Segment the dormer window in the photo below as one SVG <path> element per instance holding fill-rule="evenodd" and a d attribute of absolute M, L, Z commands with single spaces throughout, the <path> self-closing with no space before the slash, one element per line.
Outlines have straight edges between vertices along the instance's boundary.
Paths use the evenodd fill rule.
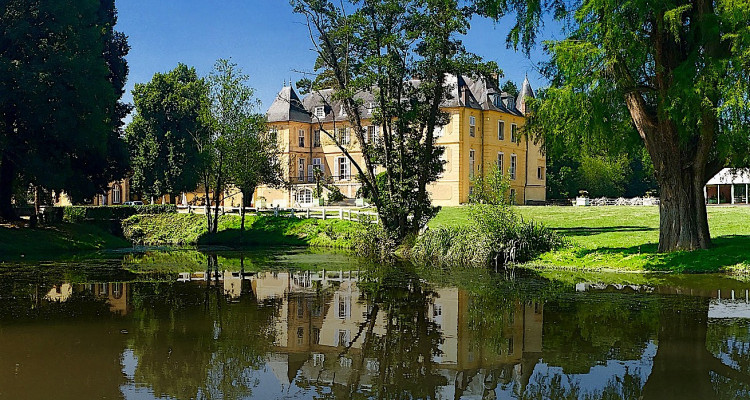
<path fill-rule="evenodd" d="M 348 116 L 347 115 L 344 105 L 341 105 L 340 110 L 340 116 L 344 117 Z"/>
<path fill-rule="evenodd" d="M 323 106 L 316 106 L 314 110 L 314 114 L 316 118 L 321 119 L 325 117 L 325 107 Z"/>
<path fill-rule="evenodd" d="M 375 108 L 375 103 L 373 102 L 368 102 L 366 106 L 367 112 L 371 115 Z"/>

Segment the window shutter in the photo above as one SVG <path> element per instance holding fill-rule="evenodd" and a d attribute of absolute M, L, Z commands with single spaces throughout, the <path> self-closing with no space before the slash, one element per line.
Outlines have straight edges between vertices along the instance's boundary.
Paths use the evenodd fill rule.
<path fill-rule="evenodd" d="M 339 174 L 340 157 L 337 157 L 334 164 L 334 173 L 335 179 L 339 179 L 340 173 Z"/>

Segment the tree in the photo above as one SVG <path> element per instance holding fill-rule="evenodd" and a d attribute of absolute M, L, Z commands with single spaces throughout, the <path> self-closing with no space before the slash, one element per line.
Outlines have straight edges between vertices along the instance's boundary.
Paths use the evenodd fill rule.
<path fill-rule="evenodd" d="M 180 64 L 169 73 L 156 73 L 150 82 L 136 85 L 133 94 L 136 111 L 132 121 L 126 129 L 126 139 L 130 152 L 133 188 L 148 196 L 158 196 L 169 194 L 174 203 L 179 193 L 194 190 L 198 182 L 198 172 L 196 168 L 200 163 L 200 155 L 193 135 L 206 128 L 202 125 L 201 113 L 208 103 L 208 92 L 206 82 L 198 76 L 194 68 Z"/>
<path fill-rule="evenodd" d="M 441 102 L 448 96 L 447 82 L 450 75 L 464 73 L 489 77 L 498 72 L 497 65 L 480 63 L 480 59 L 466 51 L 457 36 L 466 32 L 469 26 L 470 9 L 459 4 L 458 0 L 404 0 L 335 2 L 316 0 L 293 0 L 294 11 L 305 16 L 318 57 L 316 68 L 320 73 L 314 82 L 308 82 L 313 93 L 322 87 L 335 89 L 329 104 L 345 110 L 349 125 L 363 154 L 362 161 L 356 160 L 350 153 L 351 146 L 336 136 L 336 123 L 331 131 L 319 120 L 318 129 L 332 140 L 352 164 L 376 207 L 385 231 L 396 240 L 401 240 L 411 233 L 417 232 L 438 210 L 431 205 L 427 185 L 436 180 L 442 171 L 442 148 L 435 145 L 434 130 L 448 122 L 448 115 L 440 109 Z M 363 121 L 365 109 L 359 93 L 373 93 L 374 101 L 371 121 L 382 129 L 379 140 L 369 141 Z M 377 173 L 382 170 L 386 175 L 386 191 L 381 190 L 377 182 Z"/>
<path fill-rule="evenodd" d="M 568 135 L 619 138 L 623 130 L 609 130 L 606 126 L 630 124 L 647 150 L 653 163 L 661 197 L 659 250 L 663 252 L 706 248 L 711 244 L 703 191 L 706 181 L 732 160 L 735 166 L 748 165 L 748 128 L 750 124 L 750 73 L 750 31 L 746 23 L 750 17 L 750 5 L 746 2 L 720 1 L 584 1 L 572 4 L 558 1 L 517 1 L 477 0 L 483 13 L 497 17 L 513 12 L 518 18 L 508 37 L 509 42 L 528 51 L 534 44 L 546 10 L 552 10 L 556 17 L 570 21 L 566 39 L 544 44 L 552 59 L 545 70 L 552 83 L 546 102 L 562 107 L 559 111 L 579 123 L 568 127 Z M 535 132 L 543 132 L 556 122 L 540 118 Z"/>
<path fill-rule="evenodd" d="M 202 118 L 208 130 L 208 134 L 197 136 L 195 139 L 203 158 L 200 174 L 206 197 L 206 214 L 209 233 L 217 233 L 218 227 L 219 207 L 228 184 L 235 183 L 244 191 L 254 190 L 254 186 L 264 183 L 275 184 L 279 182 L 277 173 L 280 168 L 277 160 L 273 158 L 275 145 L 270 136 L 265 135 L 264 122 L 256 112 L 259 102 L 254 96 L 254 90 L 247 85 L 248 76 L 243 74 L 236 64 L 221 58 L 215 63 L 214 70 L 207 78 L 209 93 L 209 104 L 204 113 Z M 214 213 L 211 217 L 211 191 L 213 192 Z M 253 196 L 250 191 L 245 200 Z"/>
<path fill-rule="evenodd" d="M 94 0 L 72 1 L 10 0 L 0 3 L 0 218 L 14 219 L 12 200 L 14 187 L 30 185 L 58 191 L 64 190 L 75 200 L 84 199 L 104 190 L 111 181 L 122 176 L 127 165 L 127 152 L 121 137 L 122 118 L 129 112 L 129 107 L 119 101 L 128 71 L 125 56 L 129 50 L 126 37 L 113 29 L 118 17 L 113 0 Z"/>
<path fill-rule="evenodd" d="M 243 127 L 229 136 L 227 153 L 228 165 L 228 181 L 239 189 L 242 195 L 241 224 L 241 233 L 245 231 L 245 208 L 250 206 L 253 195 L 259 185 L 280 186 L 283 182 L 283 176 L 279 159 L 279 148 L 276 140 L 268 134 L 266 122 L 263 115 L 253 112 L 247 116 Z M 245 87 L 250 99 L 252 96 L 252 89 Z"/>
<path fill-rule="evenodd" d="M 502 91 L 507 93 L 511 96 L 515 98 L 517 98 L 519 94 L 519 90 L 517 86 L 513 81 L 509 80 L 508 80 L 502 85 L 501 89 Z"/>

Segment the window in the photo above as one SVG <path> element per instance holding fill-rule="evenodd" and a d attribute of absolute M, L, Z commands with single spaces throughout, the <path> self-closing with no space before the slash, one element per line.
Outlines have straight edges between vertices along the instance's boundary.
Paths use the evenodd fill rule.
<path fill-rule="evenodd" d="M 323 106 L 317 106 L 316 108 L 315 106 L 314 113 L 315 117 L 319 119 L 323 119 L 325 116 L 325 107 Z"/>
<path fill-rule="evenodd" d="M 537 172 L 537 179 L 541 180 L 545 180 L 544 167 L 538 167 Z"/>
<path fill-rule="evenodd" d="M 517 156 L 516 154 L 512 154 L 510 160 L 510 166 L 509 173 L 511 181 L 516 179 Z"/>
<path fill-rule="evenodd" d="M 339 297 L 338 308 L 338 317 L 341 319 L 345 319 L 349 317 L 350 315 L 350 307 L 349 298 L 345 297 L 341 297 L 340 299 Z"/>
<path fill-rule="evenodd" d="M 336 345 L 339 346 L 346 346 L 349 344 L 350 336 L 350 331 L 348 330 L 338 330 L 337 335 L 337 341 Z"/>
<path fill-rule="evenodd" d="M 510 189 L 510 204 L 516 204 L 516 189 Z"/>
<path fill-rule="evenodd" d="M 377 143 L 378 139 L 378 126 L 376 125 L 372 125 L 367 127 L 367 131 L 366 142 L 374 144 Z"/>
<path fill-rule="evenodd" d="M 508 353 L 509 355 L 513 354 L 514 350 L 514 344 L 513 337 L 509 337 L 511 338 L 508 338 Z"/>
<path fill-rule="evenodd" d="M 504 153 L 500 152 L 497 155 L 497 166 L 500 173 L 500 174 L 504 174 Z"/>
<path fill-rule="evenodd" d="M 348 128 L 338 128 L 337 131 L 337 139 L 340 145 L 341 145 L 345 146 L 350 144 L 350 133 Z"/>
<path fill-rule="evenodd" d="M 320 133 L 321 133 L 320 130 L 314 130 L 313 137 L 313 147 L 319 147 L 321 146 Z"/>
<path fill-rule="evenodd" d="M 340 180 L 349 180 L 350 178 L 349 160 L 345 157 L 338 157 L 336 165 L 337 170 L 335 174 Z"/>
<path fill-rule="evenodd" d="M 298 146 L 301 147 L 305 147 L 305 130 L 303 129 L 299 129 L 298 132 Z"/>
<path fill-rule="evenodd" d="M 112 203 L 115 204 L 120 204 L 122 200 L 121 195 L 122 195 L 121 191 L 120 186 L 119 184 L 115 184 L 112 190 Z"/>
<path fill-rule="evenodd" d="M 343 104 L 340 107 L 340 116 L 345 117 L 347 116 L 347 113 L 345 108 Z"/>
<path fill-rule="evenodd" d="M 503 141 L 505 137 L 505 125 L 504 121 L 498 121 L 498 140 Z"/>
<path fill-rule="evenodd" d="M 269 131 L 269 136 L 272 142 L 277 142 L 278 140 L 278 129 L 274 127 L 271 127 Z"/>
<path fill-rule="evenodd" d="M 469 133 L 471 137 L 475 137 L 475 132 L 476 120 L 474 116 L 470 116 L 469 121 Z"/>
<path fill-rule="evenodd" d="M 375 108 L 375 103 L 373 102 L 368 102 L 366 106 L 366 109 L 369 114 L 372 114 Z"/>
<path fill-rule="evenodd" d="M 312 340 L 313 344 L 319 344 L 320 342 L 320 330 L 321 329 L 313 327 L 315 328 L 312 328 Z"/>
<path fill-rule="evenodd" d="M 313 356 L 313 365 L 316 366 L 320 366 L 324 363 L 325 359 L 325 355 L 320 353 L 314 353 Z"/>
<path fill-rule="evenodd" d="M 470 150 L 469 155 L 469 177 L 472 178 L 474 177 L 475 159 L 475 150 Z"/>
<path fill-rule="evenodd" d="M 313 194 L 312 190 L 308 188 L 306 188 L 299 190 L 296 194 L 296 202 L 300 204 L 311 204 L 313 201 Z M 300 303 L 300 306 L 299 311 L 302 312 L 303 308 L 301 307 L 303 307 Z"/>
<path fill-rule="evenodd" d="M 518 128 L 516 124 L 512 124 L 511 127 L 511 141 L 515 143 L 517 143 L 519 138 L 518 137 Z"/>
<path fill-rule="evenodd" d="M 304 158 L 299 158 L 298 161 L 298 180 L 303 181 L 305 177 L 305 173 L 306 161 Z"/>
<path fill-rule="evenodd" d="M 322 174 L 324 171 L 324 167 L 322 163 L 322 159 L 320 158 L 314 158 L 312 162 L 312 167 L 313 171 L 318 169 Z M 314 178 L 314 171 L 311 175 L 312 178 Z"/>

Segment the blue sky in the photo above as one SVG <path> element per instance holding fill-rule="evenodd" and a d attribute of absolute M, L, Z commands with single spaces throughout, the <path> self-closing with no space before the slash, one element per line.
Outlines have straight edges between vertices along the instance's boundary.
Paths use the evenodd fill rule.
<path fill-rule="evenodd" d="M 119 17 L 117 29 L 127 34 L 132 49 L 128 57 L 130 70 L 125 101 L 132 102 L 131 91 L 135 83 L 149 82 L 154 73 L 171 70 L 180 62 L 196 67 L 200 74 L 208 74 L 217 58 L 231 58 L 250 78 L 250 85 L 256 89 L 256 95 L 262 102 L 262 112 L 269 106 L 284 82 L 295 82 L 303 76 L 296 71 L 311 71 L 315 56 L 311 49 L 309 36 L 301 16 L 293 14 L 287 0 L 222 0 L 218 1 L 198 0 L 165 1 L 143 0 L 118 0 Z M 534 88 L 546 85 L 537 71 L 536 64 L 545 57 L 539 48 L 529 57 L 505 48 L 505 36 L 511 23 L 508 19 L 496 23 L 482 19 L 474 19 L 471 30 L 464 40 L 467 49 L 489 60 L 495 60 L 505 73 L 505 79 L 511 79 L 520 86 L 526 72 Z"/>

